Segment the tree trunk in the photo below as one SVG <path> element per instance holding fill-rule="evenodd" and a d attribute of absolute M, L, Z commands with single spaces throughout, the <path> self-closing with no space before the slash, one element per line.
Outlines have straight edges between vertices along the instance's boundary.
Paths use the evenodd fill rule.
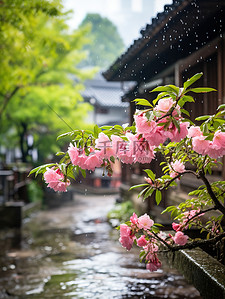
<path fill-rule="evenodd" d="M 27 124 L 23 123 L 21 123 L 21 131 L 19 132 L 20 140 L 20 149 L 22 157 L 22 162 L 27 162 L 28 151 L 27 140 L 26 138 L 27 134 Z"/>

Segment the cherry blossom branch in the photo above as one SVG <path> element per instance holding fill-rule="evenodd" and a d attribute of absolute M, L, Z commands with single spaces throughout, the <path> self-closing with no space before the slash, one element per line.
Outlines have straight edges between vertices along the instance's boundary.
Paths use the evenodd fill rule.
<path fill-rule="evenodd" d="M 177 179 L 181 177 L 183 175 L 187 173 L 190 173 L 196 176 L 197 178 L 198 176 L 194 171 L 190 170 L 186 170 L 186 171 L 182 173 L 177 173 L 179 174 L 167 182 L 165 184 L 162 188 L 160 188 L 161 191 L 168 188 L 171 184 L 173 182 Z"/>
<path fill-rule="evenodd" d="M 187 223 L 186 221 L 185 226 L 192 220 L 197 217 L 201 215 L 202 214 L 204 214 L 208 212 L 213 210 L 217 210 L 217 209 L 214 205 L 214 207 L 206 209 L 207 210 L 201 210 L 197 213 L 195 214 L 197 215 L 195 215 L 190 218 L 188 218 Z"/>
<path fill-rule="evenodd" d="M 150 232 L 156 237 L 154 238 L 160 241 L 162 243 L 167 247 L 168 247 L 169 250 L 172 250 L 173 248 L 173 246 L 169 244 L 163 239 L 157 235 L 157 234 L 152 231 Z"/>
<path fill-rule="evenodd" d="M 169 111 L 164 115 L 158 118 L 156 121 L 157 122 L 162 119 L 168 117 L 166 116 L 171 116 L 172 118 L 172 114 L 174 110 L 175 110 L 179 100 L 181 99 L 183 95 L 182 94 L 180 95 L 176 98 L 175 106 L 174 104 Z"/>
<path fill-rule="evenodd" d="M 220 203 L 212 189 L 210 184 L 206 177 L 205 176 L 203 171 L 201 171 L 200 170 L 199 175 L 201 179 L 204 183 L 207 189 L 208 193 L 213 201 L 215 205 L 215 208 L 219 210 L 220 212 L 221 210 L 221 213 L 225 215 L 225 207 Z"/>
<path fill-rule="evenodd" d="M 180 245 L 172 246 L 170 244 L 170 249 L 168 250 L 162 250 L 162 252 L 167 252 L 172 251 L 172 252 L 184 249 L 192 249 L 197 247 L 206 245 L 210 244 L 214 244 L 221 240 L 221 239 L 225 237 L 225 232 L 217 236 L 207 240 L 199 240 L 193 241 L 184 245 Z"/>

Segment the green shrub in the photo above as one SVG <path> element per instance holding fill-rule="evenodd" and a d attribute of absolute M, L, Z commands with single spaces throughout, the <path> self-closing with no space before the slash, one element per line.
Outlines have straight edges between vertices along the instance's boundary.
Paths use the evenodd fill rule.
<path fill-rule="evenodd" d="M 43 191 L 40 185 L 35 181 L 30 181 L 27 187 L 28 191 L 28 195 L 30 203 L 31 202 L 42 201 L 43 197 Z"/>
<path fill-rule="evenodd" d="M 116 204 L 114 208 L 110 211 L 108 212 L 107 217 L 109 222 L 114 226 L 116 226 L 123 222 L 127 221 L 134 211 L 134 209 L 133 205 L 131 201 L 124 201 L 126 202 L 118 203 Z"/>

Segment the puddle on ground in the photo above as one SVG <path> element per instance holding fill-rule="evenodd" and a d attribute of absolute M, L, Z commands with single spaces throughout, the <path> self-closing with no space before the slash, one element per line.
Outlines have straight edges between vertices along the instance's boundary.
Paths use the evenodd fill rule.
<path fill-rule="evenodd" d="M 200 299 L 200 295 L 194 287 L 189 285 L 176 270 L 171 268 L 163 262 L 163 268 L 150 274 L 138 260 L 138 249 L 132 249 L 129 253 L 119 245 L 118 238 L 118 232 L 111 228 L 104 217 L 114 204 L 115 196 L 86 196 L 76 195 L 74 201 L 57 209 L 41 212 L 32 217 L 29 221 L 25 221 L 20 237 L 20 248 L 13 243 L 12 232 L 8 236 L 6 243 L 0 257 L 0 298 L 36 299 L 55 298 L 81 299 L 92 298 L 102 298 L 106 299 L 115 298 L 119 299 L 136 298 L 166 298 L 183 299 L 187 298 Z M 4 241 L 2 235 L 0 241 Z"/>

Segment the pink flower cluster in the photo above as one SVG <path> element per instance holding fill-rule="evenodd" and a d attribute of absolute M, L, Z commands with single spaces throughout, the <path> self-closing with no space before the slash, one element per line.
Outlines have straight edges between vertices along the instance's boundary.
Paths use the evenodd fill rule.
<path fill-rule="evenodd" d="M 95 146 L 88 149 L 89 153 L 85 152 L 84 149 L 75 147 L 71 143 L 68 149 L 69 156 L 73 165 L 76 165 L 84 169 L 90 170 L 94 171 L 98 167 L 102 167 L 104 160 L 110 161 L 110 157 L 115 157 L 121 160 L 123 163 L 130 164 L 137 162 L 142 163 L 150 163 L 154 157 L 154 147 L 148 144 L 148 142 L 143 138 L 139 138 L 139 135 L 134 135 L 130 133 L 125 134 L 127 141 L 123 140 L 120 136 L 112 135 L 110 140 L 108 136 L 102 132 L 101 132 L 95 142 Z"/>
<path fill-rule="evenodd" d="M 155 271 L 157 271 L 161 266 L 161 262 L 159 260 L 157 255 L 158 247 L 156 244 L 154 239 L 152 239 L 152 242 L 148 243 L 148 245 L 144 247 L 145 252 L 147 253 L 146 258 L 147 263 L 146 265 L 146 269 L 152 272 Z"/>
<path fill-rule="evenodd" d="M 128 225 L 124 224 L 121 224 L 120 227 L 120 238 L 119 240 L 122 246 L 126 248 L 128 250 L 130 250 L 132 247 L 134 240 L 134 233 L 133 235 L 132 230 Z"/>
<path fill-rule="evenodd" d="M 179 160 L 174 161 L 176 162 L 171 162 L 171 166 L 170 175 L 172 178 L 176 177 L 177 175 L 184 172 L 185 171 L 185 167 L 183 163 Z"/>
<path fill-rule="evenodd" d="M 66 192 L 67 190 L 67 188 L 70 184 L 70 182 L 67 178 L 66 182 L 64 176 L 59 169 L 49 168 L 48 167 L 45 173 L 44 172 L 44 177 L 45 181 L 48 185 L 46 186 L 51 188 L 55 191 Z"/>
<path fill-rule="evenodd" d="M 131 224 L 131 226 L 129 226 L 125 224 L 121 224 L 120 227 L 120 238 L 119 240 L 123 247 L 124 247 L 128 250 L 130 250 L 133 244 L 135 233 L 141 229 L 142 229 L 145 231 L 150 230 L 154 223 L 154 221 L 146 214 L 143 215 L 138 218 L 136 214 L 134 212 L 133 214 L 130 218 Z M 143 242 L 143 236 L 142 238 L 139 242 Z"/>
<path fill-rule="evenodd" d="M 173 238 L 174 242 L 179 245 L 185 245 L 187 243 L 188 237 L 187 235 L 184 235 L 184 233 L 180 231 L 177 231 L 174 237 Z"/>
<path fill-rule="evenodd" d="M 175 236 L 173 237 L 172 238 L 175 243 L 180 245 L 184 245 L 187 243 L 188 237 L 189 236 L 183 235 L 185 234 L 181 231 L 184 229 L 187 229 L 188 227 L 188 223 L 191 221 L 193 223 L 197 222 L 199 219 L 199 217 L 204 215 L 204 213 L 200 213 L 200 209 L 196 210 L 194 210 L 186 211 L 181 219 L 179 224 L 174 222 L 172 223 L 172 227 L 176 232 Z"/>
<path fill-rule="evenodd" d="M 120 225 L 120 238 L 119 240 L 122 246 L 129 250 L 131 249 L 134 242 L 136 239 L 137 246 L 142 247 L 145 252 L 146 268 L 151 271 L 155 271 L 161 267 L 161 263 L 158 258 L 157 255 L 158 248 L 156 240 L 152 237 L 151 233 L 151 229 L 155 222 L 146 214 L 139 217 L 134 213 L 130 218 L 131 225 L 123 224 Z M 140 232 L 145 233 L 137 238 L 136 235 L 140 234 Z"/>
<path fill-rule="evenodd" d="M 191 126 L 188 131 L 188 135 L 186 135 L 190 138 L 192 138 L 192 142 L 193 150 L 202 155 L 207 155 L 214 159 L 216 159 L 225 155 L 225 132 L 222 132 L 219 130 L 215 132 L 214 136 L 212 141 L 206 139 L 201 130 L 200 127 L 196 126 Z"/>
<path fill-rule="evenodd" d="M 169 138 L 173 142 L 178 142 L 187 136 L 188 131 L 187 129 L 189 124 L 186 122 L 182 122 L 182 118 L 180 114 L 180 107 L 177 105 L 173 112 L 173 117 L 179 122 L 180 128 L 180 132 L 171 120 L 165 115 L 175 104 L 172 98 L 166 98 L 158 100 L 158 105 L 154 108 L 152 113 L 158 112 L 158 117 L 154 116 L 152 120 L 148 120 L 145 112 L 141 112 L 134 115 L 135 123 L 136 123 L 137 133 L 142 135 L 149 144 L 153 146 L 157 146 L 162 143 L 163 143 Z"/>
<path fill-rule="evenodd" d="M 77 148 L 77 147 L 70 144 L 68 151 L 69 156 L 72 163 L 73 164 L 78 166 L 82 168 L 83 169 L 91 170 L 94 171 L 96 167 L 100 167 L 103 162 L 102 157 L 101 159 L 100 153 L 99 151 L 95 151 L 92 147 L 90 150 L 90 153 L 88 157 L 85 152 L 82 148 Z"/>

